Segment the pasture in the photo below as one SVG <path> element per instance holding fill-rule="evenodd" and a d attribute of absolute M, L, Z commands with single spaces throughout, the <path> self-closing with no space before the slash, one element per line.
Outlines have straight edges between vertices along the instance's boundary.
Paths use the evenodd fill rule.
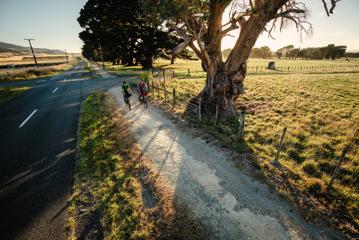
<path fill-rule="evenodd" d="M 219 139 L 222 144 L 233 149 L 260 170 L 266 180 L 274 186 L 280 194 L 296 201 L 302 201 L 295 196 L 298 192 L 331 211 L 348 218 L 350 223 L 346 222 L 339 223 L 341 228 L 345 228 L 352 224 L 359 224 L 359 151 L 355 150 L 348 153 L 331 190 L 327 188 L 331 175 L 346 144 L 351 141 L 358 143 L 359 139 L 353 139 L 354 130 L 359 127 L 359 61 L 353 60 L 349 62 L 344 60 L 334 61 L 276 60 L 277 67 L 290 70 L 271 71 L 264 68 L 269 60 L 255 60 L 249 60 L 248 74 L 245 83 L 245 93 L 238 98 L 236 102 L 238 109 L 246 109 L 245 131 L 243 143 L 238 141 L 238 120 L 220 121 L 213 127 L 214 118 L 204 118 L 199 121 L 196 116 L 192 116 L 188 121 Z M 168 65 L 168 61 L 161 60 L 156 63 L 156 67 L 166 68 L 166 89 L 170 92 L 176 89 L 176 103 L 174 107 L 170 94 L 167 94 L 167 102 L 162 91 L 155 91 L 151 96 L 151 100 L 173 114 L 182 116 L 189 100 L 200 92 L 205 82 L 205 72 L 199 71 L 201 62 L 179 60 L 173 65 Z M 282 151 L 279 158 L 280 168 L 272 163 L 277 150 L 277 146 L 284 127 L 288 129 L 284 139 Z M 107 66 L 111 70 L 116 71 L 120 74 L 126 73 L 136 73 L 137 68 Z M 260 66 L 260 70 L 256 71 L 256 66 Z M 284 178 L 286 183 L 281 182 Z"/>

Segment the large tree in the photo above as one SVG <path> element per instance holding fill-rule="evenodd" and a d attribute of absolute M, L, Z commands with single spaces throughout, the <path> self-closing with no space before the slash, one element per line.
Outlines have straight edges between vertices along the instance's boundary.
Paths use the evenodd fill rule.
<path fill-rule="evenodd" d="M 84 42 L 84 55 L 88 56 L 90 54 L 102 51 L 104 60 L 115 62 L 119 60 L 126 65 L 133 65 L 137 63 L 141 64 L 144 68 L 151 68 L 153 59 L 159 56 L 165 49 L 171 49 L 179 43 L 178 38 L 169 34 L 168 29 L 164 28 L 158 18 L 152 17 L 159 13 L 154 8 L 151 16 L 143 7 L 144 2 L 141 0 L 88 0 L 81 11 L 78 20 L 79 24 L 84 30 L 80 33 L 80 37 Z M 98 55 L 92 57 L 98 60 Z"/>
<path fill-rule="evenodd" d="M 306 20 L 308 15 L 306 6 L 303 2 L 292 0 L 196 0 L 192 1 L 180 0 L 157 0 L 157 2 L 163 9 L 162 16 L 167 27 L 177 32 L 178 36 L 182 38 L 183 42 L 174 50 L 175 55 L 182 51 L 187 47 L 190 47 L 202 62 L 203 70 L 207 72 L 206 83 L 200 95 L 202 100 L 202 109 L 206 109 L 210 113 L 214 113 L 217 108 L 221 117 L 236 116 L 235 100 L 243 91 L 243 82 L 246 76 L 247 68 L 247 61 L 252 49 L 258 38 L 263 31 L 268 31 L 269 35 L 277 26 L 281 30 L 288 21 L 294 22 L 298 30 L 308 32 L 311 30 L 311 26 Z M 222 59 L 221 44 L 222 38 L 235 29 L 239 29 L 239 35 L 231 52 L 226 60 Z M 331 0 L 327 4 L 326 0 L 321 0 L 328 15 L 332 14 L 338 0 Z M 225 23 L 221 22 L 224 13 L 227 8 L 230 8 L 229 17 L 229 21 Z M 156 1 L 151 0 L 152 3 Z"/>

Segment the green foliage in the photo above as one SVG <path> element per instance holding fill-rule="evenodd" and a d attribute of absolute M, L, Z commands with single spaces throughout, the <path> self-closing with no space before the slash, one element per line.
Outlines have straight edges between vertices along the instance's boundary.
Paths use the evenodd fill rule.
<path fill-rule="evenodd" d="M 112 1 L 88 0 L 83 9 L 81 9 L 78 21 L 80 25 L 85 30 L 80 33 L 80 38 L 84 41 L 83 54 L 86 58 L 98 61 L 101 59 L 101 52 L 105 61 L 110 61 L 115 63 L 119 61 L 126 65 L 135 65 L 134 59 L 146 69 L 151 68 L 153 59 L 157 58 L 163 51 L 171 49 L 178 44 L 178 39 L 174 35 L 170 35 L 167 29 L 162 26 L 160 19 L 154 17 L 159 11 L 156 4 L 152 4 L 151 14 L 143 7 L 143 1 L 138 0 Z"/>
<path fill-rule="evenodd" d="M 151 72 L 150 71 L 146 71 L 144 72 L 140 75 L 140 79 L 147 83 L 149 83 L 153 78 L 153 76 Z"/>
<path fill-rule="evenodd" d="M 267 46 L 263 46 L 260 48 L 253 48 L 252 52 L 251 53 L 251 57 L 256 58 L 270 58 L 272 56 L 272 52 L 270 48 Z"/>

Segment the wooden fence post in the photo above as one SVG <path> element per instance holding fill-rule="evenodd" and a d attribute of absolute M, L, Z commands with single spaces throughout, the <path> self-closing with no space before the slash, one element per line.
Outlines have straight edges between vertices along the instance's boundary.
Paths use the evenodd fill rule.
<path fill-rule="evenodd" d="M 277 148 L 277 152 L 275 158 L 274 157 L 274 162 L 277 162 L 279 160 L 279 156 L 281 151 L 283 142 L 287 129 L 288 128 L 284 127 L 280 140 L 279 144 Z"/>
<path fill-rule="evenodd" d="M 165 101 L 167 101 L 167 97 L 166 84 L 165 70 L 163 68 L 163 83 L 164 95 Z"/>
<path fill-rule="evenodd" d="M 201 120 L 201 107 L 202 97 L 200 97 L 199 100 L 198 114 L 198 119 Z"/>
<path fill-rule="evenodd" d="M 244 137 L 245 120 L 245 110 L 241 110 L 240 113 L 239 122 L 239 126 L 238 139 L 239 141 L 243 141 Z"/>
<path fill-rule="evenodd" d="M 176 104 L 176 91 L 174 88 L 172 92 L 173 94 L 173 108 Z"/>
<path fill-rule="evenodd" d="M 214 126 L 216 126 L 218 118 L 218 103 L 216 104 L 216 108 L 215 117 Z"/>
<path fill-rule="evenodd" d="M 159 76 L 158 78 L 157 76 L 156 81 L 157 95 L 160 96 L 159 83 L 158 84 L 159 80 Z"/>
<path fill-rule="evenodd" d="M 188 74 L 186 75 L 190 76 L 190 69 L 188 69 Z"/>
<path fill-rule="evenodd" d="M 359 139 L 359 128 L 357 128 L 354 132 L 354 134 L 348 145 L 346 145 L 342 151 L 342 152 L 341 156 L 336 165 L 334 170 L 333 171 L 331 178 L 328 184 L 328 189 L 330 189 L 331 188 L 333 184 L 335 179 L 338 177 L 340 170 L 340 168 L 345 159 L 346 155 L 351 151 L 355 144 L 355 141 L 358 137 Z"/>
<path fill-rule="evenodd" d="M 152 83 L 152 89 L 151 89 L 153 94 L 153 98 L 155 94 L 154 86 L 154 82 L 153 77 L 151 81 Z"/>

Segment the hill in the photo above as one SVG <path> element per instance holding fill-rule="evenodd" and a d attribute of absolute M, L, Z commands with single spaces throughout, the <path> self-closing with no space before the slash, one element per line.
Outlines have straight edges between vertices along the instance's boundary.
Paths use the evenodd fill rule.
<path fill-rule="evenodd" d="M 0 53 L 10 53 L 13 55 L 26 55 L 30 53 L 30 47 L 25 47 L 8 43 L 2 42 L 0 42 Z M 48 54 L 64 54 L 64 52 L 60 50 L 56 50 L 43 48 L 34 48 L 35 53 Z"/>

